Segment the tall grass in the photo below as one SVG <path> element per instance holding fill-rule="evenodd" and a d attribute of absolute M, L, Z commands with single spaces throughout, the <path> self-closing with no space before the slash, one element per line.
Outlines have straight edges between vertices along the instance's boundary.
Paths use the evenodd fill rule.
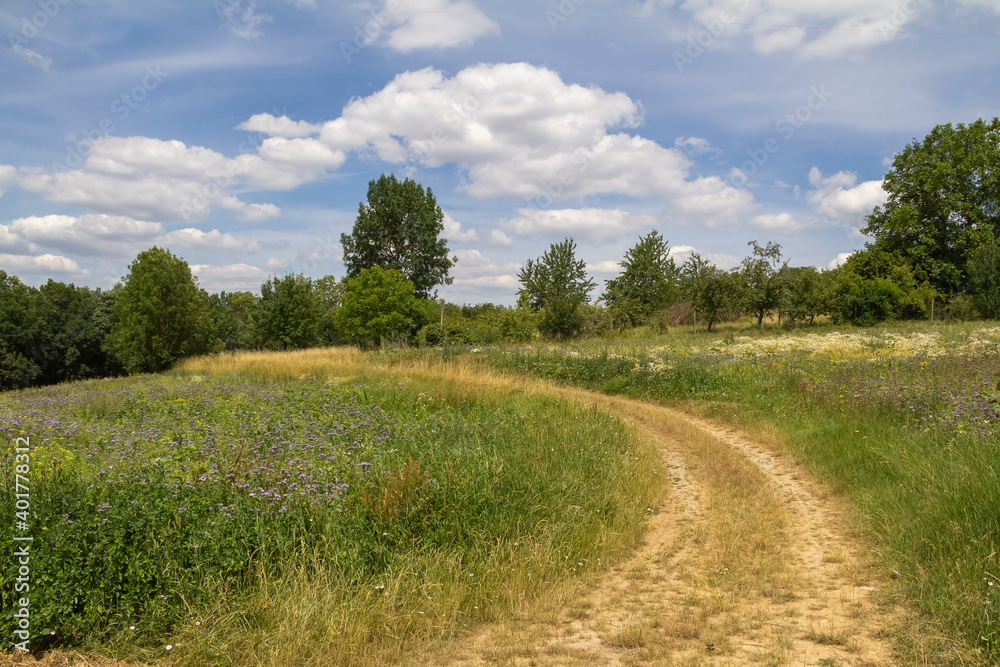
<path fill-rule="evenodd" d="M 225 356 L 186 361 L 174 374 L 65 385 L 0 396 L 0 427 L 9 437 L 24 429 L 36 450 L 38 489 L 33 499 L 35 549 L 48 579 L 39 582 L 32 604 L 45 614 L 32 643 L 78 648 L 134 659 L 164 659 L 174 664 L 356 665 L 393 663 L 433 641 L 473 631 L 476 625 L 534 606 L 557 603 L 637 543 L 661 483 L 652 466 L 657 454 L 615 418 L 573 402 L 542 396 L 461 363 L 451 375 L 438 362 L 414 360 L 401 371 L 349 350 L 314 350 L 306 353 Z M 0 513 L 13 517 L 10 462 L 0 476 Z M 0 569 L 0 594 L 7 609 L 14 570 Z"/>
<path fill-rule="evenodd" d="M 901 626 L 898 639 L 904 656 L 926 651 L 980 653 L 1000 660 L 1000 627 L 995 608 L 996 573 L 1000 572 L 1000 453 L 996 417 L 1000 404 L 1000 354 L 995 327 L 940 326 L 917 328 L 899 326 L 853 335 L 851 348 L 801 352 L 783 345 L 782 336 L 675 338 L 673 346 L 660 339 L 644 346 L 630 341 L 603 348 L 576 345 L 568 349 L 494 351 L 486 356 L 494 367 L 510 372 L 518 371 L 615 394 L 672 402 L 751 429 L 781 429 L 780 444 L 808 463 L 817 474 L 845 494 L 886 572 L 896 571 L 907 600 L 916 605 L 927 624 Z M 928 641 L 929 628 L 936 628 L 940 635 Z"/>

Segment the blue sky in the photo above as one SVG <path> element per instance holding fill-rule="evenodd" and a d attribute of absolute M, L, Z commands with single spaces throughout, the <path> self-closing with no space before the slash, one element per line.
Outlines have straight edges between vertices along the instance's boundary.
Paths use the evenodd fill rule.
<path fill-rule="evenodd" d="M 679 261 L 695 249 L 725 267 L 736 265 L 751 240 L 779 242 L 791 264 L 828 267 L 863 245 L 864 216 L 885 199 L 880 185 L 894 154 L 941 123 L 966 123 L 1000 114 L 1000 3 L 995 0 L 699 0 L 491 2 L 484 0 L 394 0 L 374 2 L 207 0 L 200 2 L 66 0 L 5 1 L 0 8 L 0 267 L 34 285 L 53 279 L 109 288 L 140 251 L 158 244 L 185 258 L 208 291 L 256 289 L 270 274 L 343 275 L 339 234 L 349 232 L 370 180 L 390 171 L 430 186 L 445 213 L 456 282 L 439 293 L 456 303 L 514 302 L 520 265 L 570 235 L 599 283 L 614 276 L 621 256 L 640 236 L 655 228 L 669 240 Z"/>

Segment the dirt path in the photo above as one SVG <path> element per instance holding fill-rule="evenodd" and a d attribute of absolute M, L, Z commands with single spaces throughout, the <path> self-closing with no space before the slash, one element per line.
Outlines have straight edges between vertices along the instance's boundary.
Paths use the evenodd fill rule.
<path fill-rule="evenodd" d="M 646 542 L 633 556 L 609 571 L 590 592 L 542 620 L 529 618 L 487 628 L 423 664 L 462 665 L 894 665 L 882 628 L 890 622 L 869 604 L 868 593 L 884 582 L 874 581 L 844 518 L 843 508 L 791 460 L 761 448 L 730 429 L 670 408 L 572 389 L 558 389 L 559 394 L 620 415 L 659 448 L 672 487 L 659 508 L 651 508 Z"/>

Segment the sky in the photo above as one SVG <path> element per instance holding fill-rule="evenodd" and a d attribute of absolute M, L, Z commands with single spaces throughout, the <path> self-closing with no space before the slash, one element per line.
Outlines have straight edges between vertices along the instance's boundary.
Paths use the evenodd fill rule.
<path fill-rule="evenodd" d="M 344 276 L 340 235 L 350 232 L 370 181 L 390 172 L 429 187 L 443 210 L 454 281 L 438 293 L 452 303 L 515 303 L 520 266 L 570 236 L 600 290 L 639 237 L 657 229 L 669 242 L 678 263 L 695 251 L 728 269 L 749 253 L 748 242 L 777 242 L 791 265 L 833 267 L 864 245 L 865 216 L 886 199 L 881 183 L 896 154 L 937 126 L 1000 116 L 1000 0 L 540 0 L 393 0 L 355 3 L 326 0 L 145 0 L 5 0 L 0 6 L 0 268 L 35 286 L 50 279 L 106 289 L 125 276 L 137 253 L 156 245 L 184 258 L 206 291 L 257 290 L 271 275 Z"/>

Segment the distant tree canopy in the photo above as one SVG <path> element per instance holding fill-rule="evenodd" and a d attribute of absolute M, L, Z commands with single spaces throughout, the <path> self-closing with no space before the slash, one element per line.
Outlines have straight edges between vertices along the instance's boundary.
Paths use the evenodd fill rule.
<path fill-rule="evenodd" d="M 280 350 L 298 349 L 312 347 L 318 344 L 320 311 L 318 298 L 313 288 L 312 280 L 300 274 L 290 274 L 280 278 L 274 276 L 261 285 L 261 296 L 254 314 L 254 323 L 257 335 L 257 344 L 267 349 Z"/>
<path fill-rule="evenodd" d="M 576 243 L 567 237 L 562 243 L 554 244 L 537 260 L 529 259 L 518 275 L 522 288 L 522 294 L 531 308 L 540 312 L 539 329 L 543 334 L 555 337 L 571 337 L 579 331 L 583 323 L 583 318 L 579 311 L 579 307 L 587 303 L 589 295 L 595 284 L 587 275 L 584 261 L 575 259 Z"/>
<path fill-rule="evenodd" d="M 358 277 L 362 270 L 376 266 L 400 271 L 414 285 L 415 295 L 420 298 L 433 296 L 435 286 L 452 283 L 448 274 L 454 263 L 449 259 L 446 241 L 439 236 L 443 230 L 444 213 L 438 205 L 430 188 L 425 191 L 421 185 L 410 179 L 399 182 L 394 175 L 383 176 L 369 182 L 367 201 L 360 204 L 358 214 L 351 234 L 341 234 L 341 240 L 348 277 Z"/>
<path fill-rule="evenodd" d="M 966 287 L 968 261 L 978 246 L 1000 243 L 1000 117 L 990 122 L 979 120 L 969 125 L 938 125 L 921 141 L 914 141 L 896 156 L 883 184 L 889 195 L 887 203 L 875 209 L 862 232 L 876 238 L 865 251 L 880 251 L 897 256 L 909 264 L 918 283 L 926 282 L 945 294 Z"/>
<path fill-rule="evenodd" d="M 365 346 L 401 335 L 411 327 L 415 307 L 414 286 L 400 271 L 375 266 L 362 270 L 358 276 L 348 279 L 347 288 L 342 297 L 341 307 L 336 311 L 336 327 L 345 339 Z"/>
<path fill-rule="evenodd" d="M 627 251 L 621 263 L 622 271 L 617 277 L 607 281 L 603 298 L 616 321 L 622 326 L 633 326 L 644 323 L 657 311 L 676 301 L 678 270 L 674 260 L 670 257 L 668 243 L 658 231 L 654 230 L 645 236 L 640 237 L 636 245 Z"/>
<path fill-rule="evenodd" d="M 116 321 L 109 337 L 110 344 L 128 372 L 157 372 L 167 368 L 178 359 L 189 355 L 207 353 L 214 343 L 214 329 L 208 304 L 207 294 L 199 288 L 186 261 L 163 249 L 155 247 L 139 254 L 133 262 L 115 301 L 114 310 Z"/>

